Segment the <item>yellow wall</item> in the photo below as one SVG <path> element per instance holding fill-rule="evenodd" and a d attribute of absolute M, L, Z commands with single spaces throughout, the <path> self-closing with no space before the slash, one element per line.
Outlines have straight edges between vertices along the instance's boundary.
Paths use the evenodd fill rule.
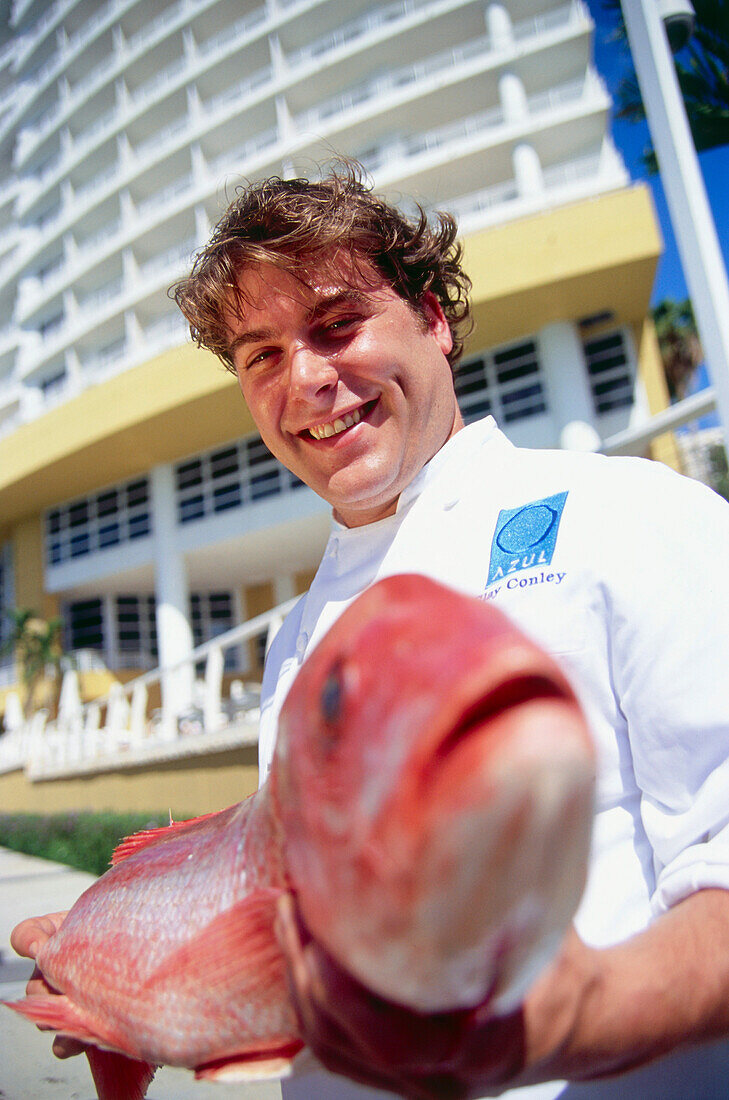
<path fill-rule="evenodd" d="M 171 810 L 175 819 L 218 810 L 241 800 L 257 788 L 257 750 L 254 745 L 233 750 L 148 766 L 63 779 L 29 782 L 22 770 L 0 774 L 0 806 L 4 812 L 47 813 L 70 811 L 125 811 L 156 812 Z"/>
<path fill-rule="evenodd" d="M 158 463 L 171 461 L 255 430 L 234 378 L 211 354 L 188 345 L 168 352 L 91 388 L 0 440 L 0 512 L 4 524 L 120 480 L 142 474 Z"/>
<path fill-rule="evenodd" d="M 670 399 L 654 325 L 649 317 L 642 324 L 633 326 L 633 335 L 639 361 L 639 372 L 645 388 L 650 413 L 653 415 L 669 407 Z M 648 450 L 651 458 L 661 461 L 681 472 L 682 465 L 675 437 L 672 432 L 667 432 L 652 441 Z"/>
<path fill-rule="evenodd" d="M 294 577 L 295 590 L 298 596 L 304 593 L 310 588 L 317 570 L 313 569 L 297 572 Z"/>
<path fill-rule="evenodd" d="M 473 282 L 472 299 L 475 330 L 466 350 L 495 346 L 534 331 L 557 320 L 579 320 L 597 311 L 610 310 L 617 325 L 641 321 L 648 308 L 661 242 L 649 190 L 641 184 L 476 233 L 465 239 L 464 265 Z"/>
<path fill-rule="evenodd" d="M 246 618 L 251 619 L 275 607 L 273 582 L 264 582 L 247 586 L 244 591 L 244 605 Z M 248 641 L 249 665 L 252 676 L 260 679 L 262 672 L 262 667 L 258 660 L 259 647 L 255 638 Z"/>
<path fill-rule="evenodd" d="M 34 515 L 18 523 L 13 530 L 12 539 L 15 597 L 15 603 L 18 608 L 34 609 L 42 618 L 52 618 L 58 614 L 58 597 L 44 593 L 43 539 L 40 515 Z"/>

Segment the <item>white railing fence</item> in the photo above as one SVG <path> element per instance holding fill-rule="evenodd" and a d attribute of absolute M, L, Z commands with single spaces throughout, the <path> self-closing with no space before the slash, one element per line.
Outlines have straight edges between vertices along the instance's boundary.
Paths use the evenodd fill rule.
<path fill-rule="evenodd" d="M 258 732 L 260 685 L 236 677 L 234 672 L 224 695 L 225 654 L 253 638 L 266 637 L 267 646 L 296 600 L 290 600 L 195 648 L 184 660 L 165 668 L 157 668 L 123 684 L 115 683 L 107 695 L 84 705 L 81 701 L 77 668 L 65 671 L 57 717 L 51 720 L 46 710 L 37 711 L 29 720 L 6 721 L 6 731 L 0 738 L 0 773 L 23 768 L 31 780 L 53 775 L 81 773 L 188 755 L 237 744 L 255 744 Z M 177 708 L 164 691 L 164 683 L 176 674 L 190 677 L 193 694 Z M 152 708 L 149 699 L 159 694 L 163 701 L 160 707 Z M 6 701 L 6 710 L 18 715 L 19 708 Z"/>

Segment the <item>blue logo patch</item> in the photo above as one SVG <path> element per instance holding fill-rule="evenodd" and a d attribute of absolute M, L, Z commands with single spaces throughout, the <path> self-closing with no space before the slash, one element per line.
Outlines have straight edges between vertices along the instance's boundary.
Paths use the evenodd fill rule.
<path fill-rule="evenodd" d="M 492 543 L 487 586 L 510 573 L 551 563 L 562 513 L 568 493 L 566 491 L 513 509 L 503 510 L 499 513 Z"/>

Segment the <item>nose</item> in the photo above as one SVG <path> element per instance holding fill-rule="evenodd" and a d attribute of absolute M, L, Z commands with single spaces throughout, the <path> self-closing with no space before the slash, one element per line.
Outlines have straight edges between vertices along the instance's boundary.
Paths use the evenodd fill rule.
<path fill-rule="evenodd" d="M 323 394 L 336 387 L 339 377 L 338 371 L 329 357 L 302 343 L 292 351 L 290 358 L 289 387 L 289 395 L 296 398 L 309 399 Z"/>

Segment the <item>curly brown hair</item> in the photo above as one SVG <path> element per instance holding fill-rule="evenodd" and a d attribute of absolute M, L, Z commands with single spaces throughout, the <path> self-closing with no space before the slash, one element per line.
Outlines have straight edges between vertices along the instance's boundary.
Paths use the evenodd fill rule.
<path fill-rule="evenodd" d="M 430 291 L 438 299 L 450 327 L 454 345 L 448 357 L 452 366 L 459 360 L 470 325 L 469 279 L 461 268 L 462 247 L 456 240 L 456 222 L 448 213 L 437 213 L 433 225 L 420 205 L 412 221 L 373 192 L 362 166 L 352 160 L 340 160 L 321 180 L 271 178 L 240 189 L 216 227 L 209 242 L 197 254 L 191 273 L 169 290 L 188 322 L 193 342 L 213 352 L 231 372 L 235 370 L 229 350 L 230 332 L 226 316 L 243 316 L 246 303 L 239 288 L 239 276 L 249 265 L 267 263 L 285 270 L 305 282 L 302 272 L 313 262 L 329 263 L 332 256 L 346 250 L 359 279 L 372 279 L 373 269 L 424 319 L 423 296 Z"/>

